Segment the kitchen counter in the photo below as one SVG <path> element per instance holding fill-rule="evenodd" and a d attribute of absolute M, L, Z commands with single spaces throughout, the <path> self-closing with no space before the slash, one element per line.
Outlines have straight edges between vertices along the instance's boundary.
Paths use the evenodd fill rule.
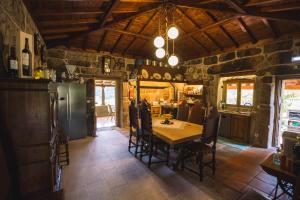
<path fill-rule="evenodd" d="M 221 110 L 218 112 L 226 114 L 230 114 L 239 115 L 246 116 L 250 117 L 252 113 L 253 112 L 247 111 L 237 111 L 225 110 Z"/>

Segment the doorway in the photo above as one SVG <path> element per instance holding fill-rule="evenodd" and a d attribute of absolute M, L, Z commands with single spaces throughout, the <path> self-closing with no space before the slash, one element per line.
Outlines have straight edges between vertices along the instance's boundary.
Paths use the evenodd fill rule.
<path fill-rule="evenodd" d="M 285 131 L 294 132 L 300 133 L 300 79 L 284 79 L 286 80 L 282 80 L 281 86 L 280 109 L 279 131 L 278 144 L 282 144 L 282 136 Z"/>
<path fill-rule="evenodd" d="M 96 125 L 97 129 L 112 127 L 116 126 L 116 81 L 114 80 L 95 80 L 95 105 L 96 121 Z"/>

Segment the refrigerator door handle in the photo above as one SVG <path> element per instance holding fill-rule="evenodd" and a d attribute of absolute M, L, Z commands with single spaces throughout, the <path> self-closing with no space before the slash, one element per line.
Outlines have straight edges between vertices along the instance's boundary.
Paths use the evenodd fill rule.
<path fill-rule="evenodd" d="M 67 94 L 67 121 L 69 121 L 69 94 Z"/>

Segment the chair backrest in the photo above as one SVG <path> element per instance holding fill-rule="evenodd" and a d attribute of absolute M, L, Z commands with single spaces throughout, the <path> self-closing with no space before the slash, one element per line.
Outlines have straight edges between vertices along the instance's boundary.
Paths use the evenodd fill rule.
<path fill-rule="evenodd" d="M 213 147 L 215 147 L 217 140 L 219 129 L 220 119 L 220 115 L 216 107 L 213 107 L 211 111 L 207 117 L 206 122 L 204 126 L 204 133 L 202 137 L 203 142 L 210 144 L 212 141 L 213 143 Z"/>
<path fill-rule="evenodd" d="M 151 111 L 150 111 L 148 106 L 146 102 L 142 102 L 140 110 L 141 124 L 141 129 L 143 134 L 152 134 L 152 120 Z"/>
<path fill-rule="evenodd" d="M 195 103 L 193 106 L 192 106 L 190 114 L 188 120 L 189 122 L 202 125 L 203 124 L 204 124 L 206 110 L 205 110 L 200 102 Z"/>
<path fill-rule="evenodd" d="M 129 124 L 130 128 L 135 128 L 135 129 L 139 128 L 138 125 L 138 110 L 134 103 L 135 102 L 131 102 L 130 106 L 129 107 Z"/>
<path fill-rule="evenodd" d="M 177 118 L 177 119 L 182 121 L 186 121 L 188 120 L 189 112 L 189 107 L 186 100 L 184 100 L 178 105 Z"/>
<path fill-rule="evenodd" d="M 109 114 L 110 114 L 114 111 L 112 111 L 112 107 L 109 103 L 107 106 Z"/>

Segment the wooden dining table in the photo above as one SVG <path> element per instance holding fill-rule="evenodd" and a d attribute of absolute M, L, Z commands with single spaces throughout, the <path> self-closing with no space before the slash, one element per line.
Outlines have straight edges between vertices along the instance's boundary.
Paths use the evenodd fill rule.
<path fill-rule="evenodd" d="M 203 132 L 203 125 L 199 125 L 194 123 L 187 122 L 174 119 L 170 120 L 172 124 L 162 124 L 162 121 L 164 121 L 164 118 L 153 118 L 152 120 L 152 124 L 153 134 L 167 143 L 171 145 L 175 145 L 186 142 L 191 141 L 195 139 L 199 139 L 202 136 Z"/>

